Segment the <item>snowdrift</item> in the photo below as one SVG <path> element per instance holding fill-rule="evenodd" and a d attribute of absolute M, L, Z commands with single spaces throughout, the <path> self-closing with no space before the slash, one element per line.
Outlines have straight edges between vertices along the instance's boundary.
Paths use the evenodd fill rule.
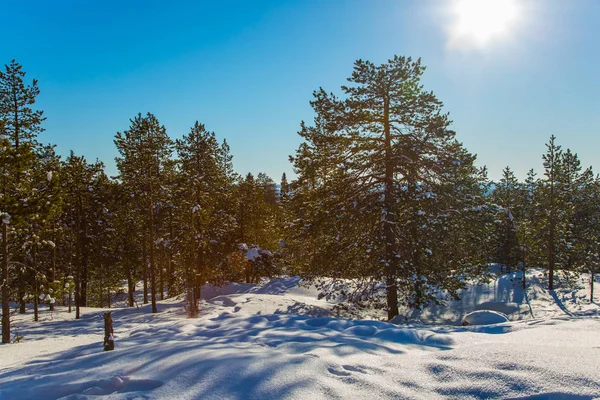
<path fill-rule="evenodd" d="M 233 284 L 220 288 L 204 288 L 200 317 L 192 319 L 186 317 L 182 299 L 175 298 L 159 302 L 159 314 L 151 314 L 149 306 L 130 309 L 113 309 L 116 349 L 110 352 L 102 352 L 103 330 L 102 309 L 83 309 L 83 318 L 77 321 L 61 307 L 52 315 L 45 310 L 41 314 L 42 323 L 32 323 L 30 314 L 14 316 L 24 341 L 18 344 L 0 346 L 0 399 L 255 399 L 408 398 L 500 399 L 509 398 L 568 398 L 591 399 L 600 395 L 600 378 L 597 372 L 600 353 L 600 318 L 575 316 L 577 303 L 561 303 L 572 315 L 567 315 L 541 286 L 528 289 L 528 296 L 537 293 L 532 312 L 546 312 L 545 318 L 530 318 L 492 325 L 464 326 L 410 324 L 398 325 L 372 320 L 351 320 L 333 317 L 331 303 L 318 299 L 314 287 L 297 287 L 298 278 L 280 278 L 258 285 Z M 563 293 L 555 291 L 554 296 L 560 300 Z M 453 315 L 469 312 L 455 309 Z"/>
<path fill-rule="evenodd" d="M 508 316 L 502 313 L 490 310 L 478 310 L 467 314 L 463 319 L 461 325 L 465 326 L 474 325 L 490 325 L 504 323 L 509 321 Z"/>

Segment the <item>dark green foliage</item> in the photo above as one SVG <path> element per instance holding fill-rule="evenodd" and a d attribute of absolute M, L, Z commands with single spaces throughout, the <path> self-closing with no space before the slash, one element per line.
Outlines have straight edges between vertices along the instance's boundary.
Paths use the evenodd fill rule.
<path fill-rule="evenodd" d="M 294 232 L 290 251 L 298 270 L 308 278 L 328 277 L 338 280 L 333 284 L 328 284 L 327 296 L 338 292 L 356 304 L 373 303 L 387 308 L 390 319 L 397 315 L 399 302 L 410 307 L 421 308 L 434 298 L 438 290 L 447 290 L 452 294 L 463 285 L 464 278 L 479 274 L 479 252 L 468 252 L 481 239 L 469 240 L 461 224 L 478 224 L 477 218 L 470 218 L 485 209 L 481 183 L 473 163 L 473 159 L 455 139 L 448 116 L 441 111 L 442 103 L 430 92 L 425 92 L 419 80 L 425 69 L 418 60 L 402 57 L 396 57 L 379 66 L 361 60 L 356 62 L 349 86 L 342 86 L 343 100 L 322 90 L 315 92 L 311 104 L 317 115 L 313 127 L 302 123 L 300 135 L 305 141 L 299 148 L 293 160 L 298 178 L 293 187 L 295 216 L 290 229 Z M 457 251 L 448 239 L 454 235 L 463 237 L 466 246 Z M 343 279 L 354 279 L 353 290 L 347 289 Z M 386 292 L 385 302 L 381 302 L 382 286 Z"/>

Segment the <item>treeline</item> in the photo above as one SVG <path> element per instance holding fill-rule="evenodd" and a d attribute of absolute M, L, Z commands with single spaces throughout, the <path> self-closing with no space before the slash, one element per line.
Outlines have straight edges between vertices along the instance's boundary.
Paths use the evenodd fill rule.
<path fill-rule="evenodd" d="M 442 103 L 433 93 L 425 90 L 419 81 L 425 69 L 420 60 L 397 56 L 380 66 L 361 59 L 355 63 L 352 75 L 338 96 L 321 89 L 315 92 L 311 104 L 316 115 L 313 125 L 302 124 L 300 134 L 304 140 L 292 160 L 297 174 L 287 212 L 291 218 L 286 243 L 288 259 L 302 276 L 317 282 L 324 296 L 345 300 L 353 307 L 376 307 L 387 310 L 389 320 L 399 314 L 399 306 L 416 309 L 454 297 L 467 281 L 486 279 L 487 263 L 500 262 L 510 269 L 538 266 L 548 268 L 548 289 L 554 290 L 556 269 L 560 269 L 568 278 L 583 272 L 592 272 L 590 285 L 593 291 L 593 273 L 598 271 L 600 248 L 600 181 L 590 168 L 583 170 L 577 155 L 569 150 L 563 151 L 552 136 L 543 155 L 544 173 L 540 178 L 530 171 L 525 182 L 519 182 L 507 166 L 501 180 L 495 184 L 488 179 L 486 169 L 474 166 L 475 158 L 456 140 L 448 115 L 442 111 Z"/>
<path fill-rule="evenodd" d="M 352 307 L 378 307 L 387 310 L 390 319 L 399 314 L 400 307 L 419 308 L 441 301 L 440 292 L 454 298 L 470 279 L 485 279 L 488 262 L 500 262 L 510 269 L 540 266 L 549 269 L 549 289 L 553 289 L 556 269 L 568 274 L 596 271 L 600 252 L 600 182 L 590 169 L 583 170 L 575 153 L 560 148 L 551 136 L 544 159 L 544 175 L 538 178 L 532 170 L 521 183 L 507 166 L 499 183 L 489 181 L 486 169 L 475 167 L 475 159 L 456 138 L 441 101 L 419 83 L 425 69 L 420 60 L 396 56 L 380 66 L 360 59 L 339 97 L 320 88 L 311 103 L 316 115 L 313 124 L 300 124 L 303 142 L 291 159 L 297 178 L 289 184 L 284 173 L 279 187 L 266 174 L 239 176 L 234 172 L 229 146 L 197 121 L 182 139 L 173 140 L 153 114 L 135 115 L 127 129 L 116 134 L 118 177 L 107 177 L 102 162 L 92 162 L 72 153 L 62 161 L 52 146 L 38 143 L 44 120 L 42 111 L 35 109 L 37 82 L 26 83 L 23 68 L 14 61 L 0 73 L 0 211 L 2 223 L 2 278 L 3 342 L 10 341 L 10 300 L 18 302 L 20 313 L 32 301 L 36 320 L 39 303 L 73 305 L 78 319 L 80 306 L 110 306 L 112 297 L 127 282 L 128 306 L 134 306 L 135 283 L 143 281 L 143 303 L 151 302 L 156 313 L 156 300 L 186 292 L 190 314 L 195 316 L 203 282 L 252 281 L 282 273 L 297 274 L 318 284 L 324 297 L 336 297 Z"/>
<path fill-rule="evenodd" d="M 208 282 L 217 284 L 227 281 L 255 281 L 260 277 L 274 275 L 282 221 L 281 192 L 273 180 L 265 174 L 239 176 L 233 171 L 231 154 L 226 140 L 219 142 L 215 135 L 197 121 L 181 139 L 172 140 L 154 114 L 138 115 L 131 119 L 128 129 L 117 133 L 114 140 L 118 153 L 116 160 L 118 177 L 107 177 L 102 161 L 89 162 L 82 156 L 71 153 L 64 161 L 56 153 L 53 145 L 42 145 L 38 139 L 43 130 L 44 114 L 34 106 L 39 91 L 36 80 L 27 83 L 21 66 L 13 60 L 0 74 L 0 212 L 2 224 L 2 310 L 3 342 L 10 341 L 10 301 L 16 302 L 21 313 L 25 312 L 26 303 L 34 303 L 34 318 L 38 320 L 38 307 L 42 303 L 53 309 L 56 304 L 72 306 L 78 319 L 81 306 L 109 306 L 116 293 L 123 291 L 123 282 L 127 282 L 128 306 L 134 306 L 135 283 L 143 280 L 143 303 L 151 302 L 153 312 L 157 311 L 156 300 L 187 292 L 190 314 L 196 314 L 201 284 Z M 283 187 L 288 187 L 283 175 Z"/>

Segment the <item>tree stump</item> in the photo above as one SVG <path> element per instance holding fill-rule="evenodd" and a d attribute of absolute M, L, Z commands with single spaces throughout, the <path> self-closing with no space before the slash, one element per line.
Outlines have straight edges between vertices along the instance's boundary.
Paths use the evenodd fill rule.
<path fill-rule="evenodd" d="M 112 321 L 111 312 L 104 313 L 104 323 L 105 321 L 104 328 L 105 332 L 104 343 L 104 351 L 114 350 L 114 341 Z"/>

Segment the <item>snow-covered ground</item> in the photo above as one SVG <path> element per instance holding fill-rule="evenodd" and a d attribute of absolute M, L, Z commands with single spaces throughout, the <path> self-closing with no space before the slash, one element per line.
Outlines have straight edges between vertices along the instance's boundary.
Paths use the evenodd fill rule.
<path fill-rule="evenodd" d="M 460 300 L 449 301 L 443 306 L 431 306 L 422 311 L 406 311 L 405 316 L 410 320 L 415 319 L 428 324 L 442 324 L 459 325 L 466 314 L 475 310 L 491 310 L 500 312 L 509 316 L 512 321 L 525 320 L 533 318 L 541 318 L 569 316 L 600 316 L 600 282 L 595 282 L 595 303 L 589 303 L 589 274 L 584 274 L 578 279 L 565 279 L 562 271 L 558 271 L 555 276 L 555 291 L 547 291 L 548 283 L 548 278 L 543 269 L 539 268 L 530 268 L 526 274 L 527 290 L 522 290 L 522 272 L 501 274 L 499 266 L 495 265 L 490 268 L 490 273 L 497 277 L 486 284 L 472 285 L 459 292 Z"/>
<path fill-rule="evenodd" d="M 258 285 L 233 284 L 223 288 L 204 287 L 200 317 L 187 319 L 181 297 L 159 302 L 159 314 L 151 314 L 149 306 L 130 309 L 112 309 L 115 329 L 116 350 L 102 352 L 103 328 L 102 309 L 82 309 L 82 319 L 77 321 L 61 307 L 52 316 L 46 309 L 41 313 L 41 323 L 33 323 L 31 314 L 15 315 L 15 324 L 24 338 L 21 343 L 0 346 L 0 399 L 160 399 L 399 398 L 487 398 L 585 399 L 600 398 L 600 330 L 599 307 L 587 299 L 588 284 L 580 281 L 567 286 L 562 282 L 553 294 L 544 289 L 545 279 L 541 271 L 533 270 L 530 277 L 531 285 L 525 292 L 506 275 L 485 286 L 473 286 L 464 291 L 462 299 L 442 309 L 427 311 L 418 316 L 422 322 L 444 322 L 451 325 L 428 325 L 411 322 L 399 325 L 370 320 L 352 320 L 333 318 L 332 304 L 318 299 L 315 288 L 298 287 L 298 278 L 280 278 Z M 498 325 L 459 327 L 460 317 L 483 304 L 507 314 L 513 321 Z"/>

